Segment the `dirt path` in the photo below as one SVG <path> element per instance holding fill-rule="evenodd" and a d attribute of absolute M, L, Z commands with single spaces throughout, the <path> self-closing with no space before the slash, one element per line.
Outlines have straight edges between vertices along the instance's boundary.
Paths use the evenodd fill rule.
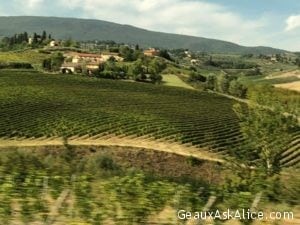
<path fill-rule="evenodd" d="M 272 79 L 281 78 L 296 77 L 300 78 L 300 70 L 291 70 L 289 71 L 281 72 L 277 72 L 269 75 L 264 78 L 266 79 Z"/>
<path fill-rule="evenodd" d="M 292 77 L 300 79 L 300 71 L 298 68 L 297 70 L 293 70 L 285 72 L 278 73 L 278 72 L 267 76 L 267 77 L 264 78 L 268 80 L 274 79 L 283 78 L 292 78 Z M 275 87 L 280 88 L 287 89 L 295 91 L 300 92 L 300 81 L 290 81 L 292 82 L 284 83 L 279 83 L 274 85 Z"/>
<path fill-rule="evenodd" d="M 137 138 L 121 138 L 116 136 L 112 136 L 107 138 L 102 138 L 93 140 L 88 138 L 84 139 L 80 138 L 70 138 L 67 143 L 71 145 L 82 146 L 110 146 L 131 147 L 149 149 L 176 154 L 184 156 L 192 156 L 199 159 L 218 162 L 223 162 L 220 155 L 215 154 L 210 152 L 206 149 L 200 149 L 192 146 L 177 144 L 179 143 L 157 141 L 149 139 Z M 0 148 L 11 147 L 21 147 L 44 146 L 52 146 L 63 145 L 62 139 L 58 138 L 53 139 L 26 139 L 20 140 L 0 139 Z"/>
<path fill-rule="evenodd" d="M 242 103 L 250 104 L 250 101 L 247 99 L 242 99 L 231 95 L 218 92 L 209 90 L 208 92 L 216 94 L 227 98 L 235 100 Z"/>
<path fill-rule="evenodd" d="M 293 82 L 281 84 L 276 84 L 273 86 L 280 88 L 282 88 L 292 90 L 300 92 L 300 81 L 295 81 Z"/>

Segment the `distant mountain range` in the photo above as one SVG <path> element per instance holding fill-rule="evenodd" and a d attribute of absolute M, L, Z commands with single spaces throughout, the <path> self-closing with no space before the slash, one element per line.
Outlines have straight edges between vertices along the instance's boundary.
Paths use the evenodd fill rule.
<path fill-rule="evenodd" d="M 261 54 L 273 54 L 285 52 L 284 50 L 267 47 L 248 47 L 229 42 L 218 40 L 192 36 L 157 32 L 147 30 L 128 25 L 123 25 L 115 23 L 99 20 L 70 18 L 48 17 L 17 16 L 19 17 L 0 17 L 0 37 L 8 36 L 26 31 L 30 33 L 36 32 L 41 33 L 44 29 L 58 39 L 65 39 L 70 38 L 81 41 L 92 40 L 112 40 L 119 43 L 134 44 L 138 44 L 143 47 L 155 47 L 173 49 L 183 48 L 198 51 L 218 53 L 237 53 L 244 54 L 248 53 Z"/>

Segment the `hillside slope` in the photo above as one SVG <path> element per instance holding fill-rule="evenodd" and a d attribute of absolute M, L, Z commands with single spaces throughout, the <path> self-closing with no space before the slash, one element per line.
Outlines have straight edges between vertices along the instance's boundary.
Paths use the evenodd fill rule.
<path fill-rule="evenodd" d="M 244 150 L 240 149 L 244 139 L 240 131 L 238 118 L 233 110 L 234 100 L 210 93 L 180 88 L 146 84 L 87 78 L 75 76 L 66 76 L 51 74 L 42 74 L 30 71 L 22 71 L 0 70 L 0 146 L 16 146 L 12 141 L 17 140 L 24 144 L 29 139 L 35 141 L 42 140 L 42 144 L 48 145 L 58 138 L 61 144 L 61 138 L 68 139 L 69 143 L 75 145 L 106 145 L 131 146 L 141 148 L 149 148 L 161 151 L 176 153 L 182 155 L 190 155 L 203 159 L 216 160 L 215 155 L 222 156 L 231 156 L 238 157 L 244 155 Z M 292 166 L 299 163 L 299 130 L 282 156 L 282 166 Z"/>
<path fill-rule="evenodd" d="M 63 39 L 70 38 L 83 41 L 88 40 L 112 40 L 121 43 L 134 44 L 138 44 L 144 47 L 177 48 L 185 48 L 197 51 L 213 52 L 218 53 L 251 53 L 274 54 L 284 52 L 282 50 L 266 47 L 245 47 L 229 42 L 198 37 L 150 31 L 127 25 L 123 25 L 99 20 L 50 17 L 0 17 L 0 37 L 11 35 L 25 31 L 27 31 L 31 33 L 36 32 L 40 33 L 45 30 L 53 34 L 57 38 Z"/>
<path fill-rule="evenodd" d="M 206 149 L 214 153 L 223 152 L 233 148 L 241 143 L 241 136 L 239 129 L 238 119 L 232 109 L 233 101 L 229 99 L 212 94 L 187 89 L 154 85 L 95 79 L 89 79 L 72 76 L 50 75 L 21 71 L 0 71 L 0 118 L 8 118 L 0 120 L 0 139 L 47 138 L 65 137 L 71 140 L 89 141 L 93 143 L 114 138 L 113 144 L 120 139 L 131 139 L 140 144 L 142 140 L 148 142 L 161 144 L 154 149 L 161 149 L 162 145 L 170 143 L 177 149 L 191 147 L 189 154 L 196 151 Z M 173 147 L 169 145 L 163 148 L 172 151 Z M 139 147 L 154 146 L 154 144 L 147 144 Z"/>

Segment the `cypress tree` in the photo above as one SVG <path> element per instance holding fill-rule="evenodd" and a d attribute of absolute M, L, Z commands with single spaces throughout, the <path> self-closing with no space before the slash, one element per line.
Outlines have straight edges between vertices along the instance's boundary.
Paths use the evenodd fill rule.
<path fill-rule="evenodd" d="M 36 32 L 35 34 L 34 32 L 32 44 L 34 44 L 38 43 L 38 40 Z"/>
<path fill-rule="evenodd" d="M 43 31 L 41 39 L 41 41 L 43 41 L 47 39 L 47 36 L 46 31 Z"/>

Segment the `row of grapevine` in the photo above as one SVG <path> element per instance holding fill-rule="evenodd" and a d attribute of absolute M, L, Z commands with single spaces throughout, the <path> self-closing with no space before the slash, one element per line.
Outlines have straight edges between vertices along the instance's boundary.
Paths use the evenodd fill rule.
<path fill-rule="evenodd" d="M 57 75 L 49 75 L 34 73 L 1 71 L 0 76 L 0 137 L 9 139 L 32 138 L 50 138 L 60 136 L 71 138 L 80 138 L 99 139 L 114 135 L 121 137 L 142 137 L 159 141 L 177 142 L 181 144 L 186 144 L 201 148 L 208 148 L 212 151 L 224 154 L 231 154 L 233 149 L 237 149 L 244 139 L 240 132 L 238 119 L 232 108 L 234 101 L 214 94 L 184 89 L 106 80 L 99 80 Z M 299 136 L 296 135 L 294 141 L 287 152 L 282 154 L 282 165 L 288 165 L 298 163 L 299 153 Z"/>

